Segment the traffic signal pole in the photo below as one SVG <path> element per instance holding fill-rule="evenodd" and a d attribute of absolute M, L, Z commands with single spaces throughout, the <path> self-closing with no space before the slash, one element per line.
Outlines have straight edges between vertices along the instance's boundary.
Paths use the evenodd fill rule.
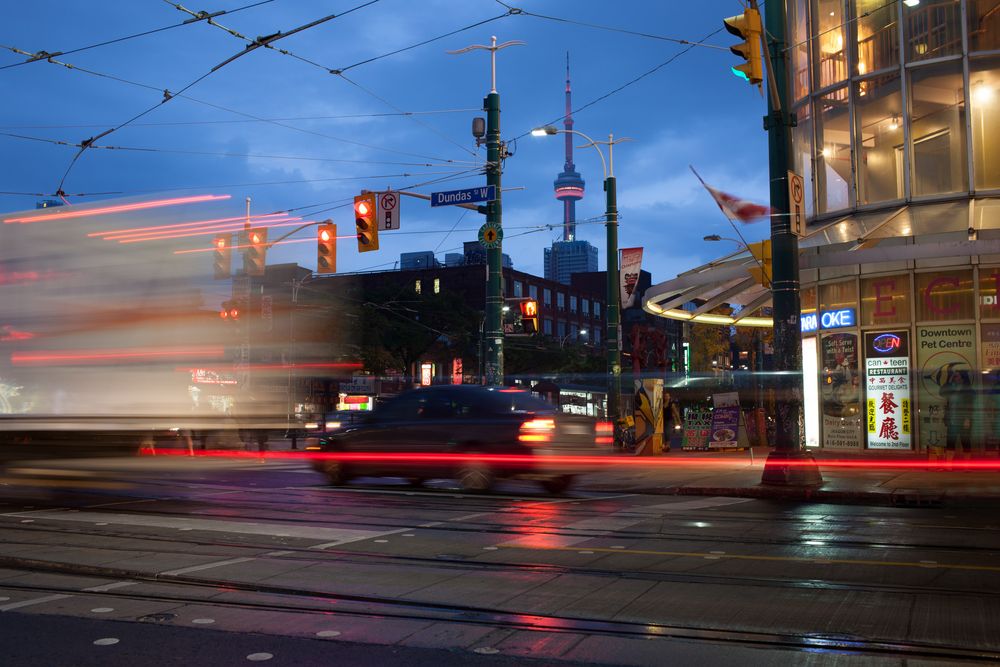
<path fill-rule="evenodd" d="M 768 132 L 771 218 L 773 327 L 774 331 L 774 369 L 777 373 L 776 430 L 774 449 L 767 459 L 762 477 L 762 483 L 780 485 L 820 485 L 823 480 L 812 456 L 804 450 L 802 441 L 803 393 L 798 237 L 792 232 L 788 190 L 788 174 L 791 163 L 791 128 L 795 122 L 789 109 L 785 33 L 786 18 L 785 1 L 766 3 L 764 41 L 769 76 L 768 114 L 765 118 L 765 126 Z M 756 10 L 756 0 L 751 0 L 751 7 Z"/>
<path fill-rule="evenodd" d="M 491 386 L 501 386 L 504 380 L 502 309 L 504 304 L 502 280 L 502 235 L 495 246 L 486 250 L 487 266 L 487 280 L 485 302 L 485 321 L 484 325 L 485 345 L 484 384 Z M 500 104 L 499 95 L 495 88 L 495 69 L 493 88 L 485 99 L 485 109 L 487 116 L 486 142 L 487 150 L 487 163 L 486 168 L 487 186 L 495 186 L 496 199 L 487 203 L 486 224 L 502 228 L 501 178 Z"/>

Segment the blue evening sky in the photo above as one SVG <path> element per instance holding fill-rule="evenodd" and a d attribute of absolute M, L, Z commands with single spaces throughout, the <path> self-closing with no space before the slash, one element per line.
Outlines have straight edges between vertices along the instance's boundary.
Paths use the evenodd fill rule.
<path fill-rule="evenodd" d="M 499 52 L 497 82 L 502 104 L 501 135 L 512 142 L 504 173 L 504 248 L 518 269 L 543 275 L 543 248 L 560 235 L 561 204 L 553 198 L 552 182 L 563 166 L 563 137 L 531 138 L 530 129 L 562 117 L 564 104 L 565 53 L 570 51 L 574 109 L 576 129 L 601 140 L 611 132 L 635 140 L 616 147 L 614 164 L 621 217 L 620 247 L 644 246 L 644 266 L 658 283 L 734 248 L 731 243 L 705 243 L 704 234 L 733 235 L 731 227 L 687 168 L 690 163 L 715 187 L 762 202 L 767 202 L 767 155 L 763 97 L 728 71 L 739 60 L 727 50 L 695 47 L 619 92 L 608 94 L 689 48 L 660 38 L 684 39 L 728 47 L 737 40 L 721 29 L 723 18 L 743 11 L 738 0 L 664 1 L 522 0 L 513 6 L 571 22 L 524 15 L 507 16 L 412 49 L 349 68 L 342 78 L 303 60 L 338 70 L 507 13 L 506 7 L 493 0 L 380 0 L 274 44 L 296 57 L 262 49 L 246 54 L 131 124 L 97 141 L 98 145 L 150 149 L 142 151 L 90 149 L 77 160 L 64 183 L 66 193 L 119 192 L 128 197 L 228 193 L 233 199 L 207 207 L 208 217 L 241 216 L 249 195 L 254 214 L 295 209 L 308 220 L 335 219 L 342 237 L 353 233 L 350 199 L 362 189 L 403 188 L 441 178 L 447 181 L 412 188 L 423 193 L 481 185 L 485 177 L 467 173 L 485 160 L 485 148 L 476 149 L 469 127 L 489 89 L 489 56 L 483 51 L 450 56 L 446 51 L 497 39 L 527 42 Z M 54 193 L 77 149 L 8 135 L 77 143 L 122 123 L 209 72 L 212 67 L 244 49 L 244 41 L 203 22 L 57 57 L 77 70 L 42 61 L 0 70 L 4 102 L 0 110 L 0 190 L 6 193 Z M 181 22 L 189 17 L 162 0 L 113 0 L 94 2 L 38 0 L 11 5 L 0 28 L 0 44 L 30 52 L 62 52 Z M 380 252 L 358 255 L 353 238 L 339 241 L 340 271 L 391 269 L 402 251 L 458 252 L 484 221 L 479 214 L 405 198 L 400 232 L 382 233 Z M 347 12 L 365 0 L 322 2 L 278 0 L 216 19 L 221 25 L 251 37 L 289 30 L 332 13 Z M 577 149 L 575 160 L 588 188 L 577 208 L 578 221 L 599 219 L 604 210 L 601 163 L 593 148 Z M 315 269 L 315 246 L 307 241 L 273 249 L 268 262 L 294 261 Z M 577 235 L 599 247 L 600 269 L 605 269 L 605 232 L 602 224 L 580 224 Z M 231 10 L 250 4 L 252 0 L 183 1 L 191 10 Z M 34 208 L 37 195 L 2 194 L 2 213 Z M 766 221 L 743 228 L 749 241 L 767 234 Z M 25 57 L 0 50 L 0 67 L 21 62 Z M 642 37 L 579 23 L 649 34 Z M 74 204 L 110 197 L 70 197 Z M 188 241 L 191 247 L 209 244 L 204 237 Z M 298 237 L 315 238 L 311 228 Z"/>

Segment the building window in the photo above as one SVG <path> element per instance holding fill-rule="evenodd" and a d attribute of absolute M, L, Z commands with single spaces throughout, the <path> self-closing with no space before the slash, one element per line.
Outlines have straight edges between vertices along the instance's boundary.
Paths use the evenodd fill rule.
<path fill-rule="evenodd" d="M 600 319 L 601 317 L 601 306 L 600 302 L 594 302 L 594 318 L 596 319 Z"/>
<path fill-rule="evenodd" d="M 433 281 L 433 292 L 436 294 L 440 293 L 440 279 L 438 278 L 434 278 Z"/>
<path fill-rule="evenodd" d="M 513 286 L 513 297 L 523 297 L 523 284 L 519 281 L 514 281 Z"/>
<path fill-rule="evenodd" d="M 422 292 L 422 284 L 420 279 L 416 279 L 414 285 L 415 293 L 417 294 L 421 294 Z"/>
<path fill-rule="evenodd" d="M 824 88 L 846 79 L 847 73 L 845 29 L 842 0 L 814 0 L 814 28 L 813 33 L 817 36 L 814 40 L 817 51 L 814 55 L 817 65 L 816 79 L 819 83 L 819 88 Z"/>
<path fill-rule="evenodd" d="M 557 309 L 561 311 L 565 310 L 565 293 L 557 293 Z"/>
<path fill-rule="evenodd" d="M 903 114 L 899 75 L 895 72 L 889 75 L 858 81 L 855 90 L 856 141 L 858 160 L 857 168 L 858 180 L 858 205 L 896 200 L 904 198 L 903 179 Z"/>
<path fill-rule="evenodd" d="M 995 56 L 990 58 L 976 59 L 970 61 L 970 95 L 973 161 L 976 189 L 987 189 L 1000 188 L 1000 134 L 997 130 L 1000 126 L 1000 57 Z M 1000 31 L 1000 19 L 993 22 Z M 1000 5 L 994 13 L 1000 17 Z"/>
<path fill-rule="evenodd" d="M 802 176 L 805 190 L 804 195 L 805 215 L 809 218 L 815 214 L 813 169 L 814 159 L 812 144 L 813 123 L 810 111 L 812 106 L 807 101 L 794 109 L 797 119 L 797 125 L 791 128 L 792 138 L 792 156 L 794 167 L 794 171 Z"/>
<path fill-rule="evenodd" d="M 808 67 L 808 48 L 811 43 L 808 32 L 806 0 L 796 0 L 787 3 L 788 21 L 792 34 L 791 45 L 791 55 L 792 89 L 795 100 L 799 100 L 808 94 L 810 87 Z"/>
<path fill-rule="evenodd" d="M 583 297 L 581 304 L 581 310 L 584 315 L 589 315 L 589 300 Z"/>
<path fill-rule="evenodd" d="M 530 298 L 536 300 L 538 299 L 538 289 L 536 285 L 529 285 L 528 289 Z"/>
<path fill-rule="evenodd" d="M 578 325 L 574 323 L 570 323 L 570 337 L 575 340 L 579 338 L 579 332 Z"/>
<path fill-rule="evenodd" d="M 862 326 L 882 326 L 894 324 L 902 324 L 910 322 L 910 280 L 909 273 L 889 276 L 881 276 L 861 279 L 861 307 L 862 313 L 861 322 Z"/>
<path fill-rule="evenodd" d="M 592 338 L 595 345 L 600 345 L 601 339 L 601 332 L 599 328 L 594 328 Z"/>
<path fill-rule="evenodd" d="M 543 291 L 543 304 L 546 306 L 551 306 L 552 300 L 551 302 L 552 293 L 550 289 L 546 288 Z"/>
<path fill-rule="evenodd" d="M 543 319 L 543 334 L 551 336 L 552 334 L 553 328 L 551 319 Z"/>
<path fill-rule="evenodd" d="M 972 271 L 947 271 L 915 274 L 916 300 L 916 315 L 918 321 L 938 321 L 971 320 L 975 318 L 976 305 L 974 300 Z M 989 271 L 984 268 L 981 272 Z"/>
<path fill-rule="evenodd" d="M 569 301 L 570 303 L 570 313 L 577 313 L 577 297 L 574 295 L 570 295 Z"/>
<path fill-rule="evenodd" d="M 557 335 L 561 338 L 565 336 L 566 332 L 566 322 L 561 320 L 557 322 Z"/>
<path fill-rule="evenodd" d="M 960 93 L 963 89 L 962 64 L 959 60 L 914 69 L 910 71 L 912 156 L 911 160 L 913 195 L 918 196 L 962 191 L 967 189 L 966 132 L 964 96 Z"/>
<path fill-rule="evenodd" d="M 925 0 L 913 6 L 903 3 L 903 24 L 905 35 L 908 63 L 962 53 L 961 4 L 953 0 Z"/>
<path fill-rule="evenodd" d="M 817 122 L 816 171 L 815 175 L 818 198 L 819 214 L 844 209 L 850 205 L 848 185 L 851 181 L 851 154 L 847 88 L 843 87 L 817 99 Z"/>
<path fill-rule="evenodd" d="M 1000 0 L 968 0 L 967 5 L 969 51 L 975 51 L 1000 50 Z"/>
<path fill-rule="evenodd" d="M 897 7 L 895 3 L 890 4 L 882 3 L 873 7 L 871 0 L 852 0 L 852 13 L 856 20 L 856 35 L 855 74 L 862 76 L 880 70 L 897 67 L 899 63 L 899 41 L 897 19 Z"/>

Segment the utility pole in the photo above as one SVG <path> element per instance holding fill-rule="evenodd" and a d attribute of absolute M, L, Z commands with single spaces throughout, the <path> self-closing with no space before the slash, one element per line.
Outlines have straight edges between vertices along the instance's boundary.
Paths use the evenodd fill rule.
<path fill-rule="evenodd" d="M 815 460 L 802 446 L 803 387 L 801 345 L 799 260 L 798 237 L 792 232 L 788 190 L 788 176 L 791 160 L 791 128 L 795 122 L 789 107 L 785 34 L 786 16 L 785 1 L 767 2 L 764 35 L 765 57 L 770 83 L 768 93 L 768 114 L 765 118 L 765 126 L 768 132 L 771 215 L 773 328 L 774 334 L 774 368 L 778 382 L 775 448 L 768 458 L 762 477 L 762 483 L 782 485 L 818 485 L 823 481 Z M 756 0 L 751 0 L 751 7 L 756 10 Z"/>
<path fill-rule="evenodd" d="M 615 422 L 622 417 L 621 410 L 621 378 L 620 303 L 618 243 L 618 215 L 616 199 L 616 179 L 613 174 L 613 160 L 612 155 L 614 142 L 610 134 L 608 144 L 611 168 L 604 184 L 606 195 L 606 260 L 607 264 L 606 347 L 609 393 L 607 402 L 608 410 L 607 418 Z"/>
<path fill-rule="evenodd" d="M 491 386 L 503 386 L 504 378 L 502 308 L 504 304 L 502 277 L 502 211 L 501 188 L 502 161 L 506 156 L 506 147 L 500 139 L 500 101 L 496 86 L 496 52 L 509 46 L 525 44 L 521 41 L 515 40 L 496 45 L 496 37 L 492 35 L 490 46 L 474 45 L 448 53 L 457 54 L 477 49 L 490 51 L 491 60 L 491 89 L 484 101 L 484 110 L 487 115 L 486 139 L 487 151 L 486 178 L 488 186 L 495 186 L 496 199 L 486 204 L 486 226 L 496 229 L 496 244 L 486 249 L 487 269 L 484 330 L 485 342 L 485 355 L 484 384 Z"/>

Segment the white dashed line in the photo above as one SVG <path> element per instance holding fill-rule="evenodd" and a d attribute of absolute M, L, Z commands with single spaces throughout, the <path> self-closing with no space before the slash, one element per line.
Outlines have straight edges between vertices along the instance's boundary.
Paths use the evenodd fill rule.
<path fill-rule="evenodd" d="M 232 559 L 183 568 L 158 573 L 160 575 L 173 576 L 185 574 L 192 572 L 201 571 L 223 566 L 253 561 L 255 558 L 245 557 Z"/>
<path fill-rule="evenodd" d="M 119 588 L 135 585 L 139 582 L 129 581 L 121 581 L 112 583 L 95 586 L 82 589 L 85 592 L 103 592 Z"/>
<path fill-rule="evenodd" d="M 0 612 L 16 609 L 43 603 L 68 598 L 72 596 L 64 594 L 56 594 L 39 598 L 6 604 L 7 605 L 0 605 Z"/>

